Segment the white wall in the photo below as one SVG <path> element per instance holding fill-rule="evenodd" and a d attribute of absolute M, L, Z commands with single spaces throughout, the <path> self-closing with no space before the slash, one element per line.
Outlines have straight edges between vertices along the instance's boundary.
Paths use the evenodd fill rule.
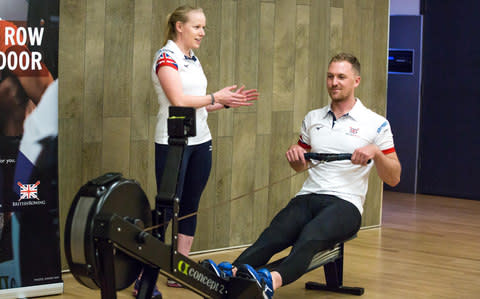
<path fill-rule="evenodd" d="M 16 21 L 26 21 L 27 19 L 28 8 L 28 4 L 26 0 L 0 0 L 0 18 L 7 20 Z"/>
<path fill-rule="evenodd" d="M 420 15 L 420 0 L 390 0 L 390 15 Z"/>

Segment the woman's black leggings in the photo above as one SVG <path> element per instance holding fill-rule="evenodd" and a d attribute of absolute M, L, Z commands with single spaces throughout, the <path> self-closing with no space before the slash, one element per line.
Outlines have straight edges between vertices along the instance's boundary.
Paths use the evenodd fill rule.
<path fill-rule="evenodd" d="M 263 232 L 254 244 L 248 248 L 234 261 L 233 265 L 248 264 L 255 268 L 265 265 L 273 255 L 291 246 L 291 253 L 273 271 L 279 272 L 282 277 L 283 286 L 296 280 L 305 273 L 314 255 L 318 252 L 330 248 L 336 244 L 353 236 L 359 230 L 361 223 L 361 215 L 357 208 L 351 203 L 331 195 L 315 194 L 299 195 L 292 199 L 287 206 L 276 215 L 269 226 Z"/>
<path fill-rule="evenodd" d="M 212 155 L 211 140 L 202 144 L 189 146 L 185 148 L 180 172 L 180 176 L 177 188 L 177 194 L 180 198 L 179 211 L 179 217 L 191 214 L 197 212 L 201 195 L 207 183 L 211 169 L 212 161 Z M 158 190 L 164 170 L 169 146 L 165 145 L 155 144 L 156 170 L 157 190 Z M 178 229 L 179 233 L 194 237 L 197 221 L 197 217 L 195 215 L 179 221 Z M 172 218 L 173 213 L 170 208 L 166 213 L 168 222 Z"/>

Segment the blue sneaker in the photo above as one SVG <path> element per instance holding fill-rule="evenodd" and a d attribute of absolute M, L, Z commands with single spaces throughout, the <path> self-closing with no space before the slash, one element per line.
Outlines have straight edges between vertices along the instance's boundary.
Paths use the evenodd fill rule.
<path fill-rule="evenodd" d="M 155 287 L 152 294 L 152 299 L 161 299 L 163 298 L 162 295 L 156 286 Z"/>
<path fill-rule="evenodd" d="M 213 272 L 219 277 L 223 277 L 222 274 L 222 272 L 212 259 L 208 259 L 200 262 L 201 265 L 205 268 Z"/>
<path fill-rule="evenodd" d="M 227 277 L 233 277 L 233 270 L 232 272 L 233 267 L 231 263 L 227 262 L 221 262 L 222 263 L 218 264 L 218 267 L 223 274 Z"/>
<path fill-rule="evenodd" d="M 271 276 L 267 269 L 261 269 L 260 273 L 255 270 L 254 268 L 247 264 L 243 264 L 238 267 L 237 271 L 236 276 L 239 277 L 247 278 L 255 280 L 257 284 L 263 291 L 263 295 L 265 299 L 271 299 L 273 296 L 273 285 Z"/>
<path fill-rule="evenodd" d="M 257 271 L 258 274 L 263 280 L 265 282 L 264 291 L 268 297 L 268 298 L 272 298 L 273 296 L 274 291 L 273 290 L 273 282 L 272 277 L 270 271 L 265 268 L 262 268 Z"/>

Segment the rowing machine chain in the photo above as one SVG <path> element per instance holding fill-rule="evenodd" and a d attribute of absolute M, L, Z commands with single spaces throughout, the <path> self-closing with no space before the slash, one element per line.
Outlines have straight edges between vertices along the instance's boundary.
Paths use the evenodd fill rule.
<path fill-rule="evenodd" d="M 325 163 L 321 161 L 317 161 L 319 162 L 315 164 L 312 163 L 312 165 L 308 167 L 308 168 L 294 174 L 281 179 L 277 181 L 262 187 L 256 189 L 245 194 L 243 194 L 226 201 L 220 202 L 215 205 L 211 207 L 204 208 L 198 209 L 200 210 L 204 210 L 211 209 L 220 205 L 229 203 L 250 195 L 265 189 L 269 188 L 282 182 L 289 179 L 301 174 L 319 165 Z M 148 227 L 143 230 L 143 232 L 145 232 L 159 228 L 169 223 L 165 222 L 154 226 Z M 197 212 L 192 213 L 179 217 L 178 216 L 178 221 L 180 221 L 194 216 L 198 214 L 198 210 Z"/>

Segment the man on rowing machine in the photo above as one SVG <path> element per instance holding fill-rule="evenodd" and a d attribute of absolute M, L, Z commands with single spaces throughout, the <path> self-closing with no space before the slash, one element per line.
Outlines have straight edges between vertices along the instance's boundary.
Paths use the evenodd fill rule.
<path fill-rule="evenodd" d="M 400 180 L 401 166 L 395 151 L 392 133 L 389 123 L 385 118 L 366 108 L 359 99 L 354 96 L 354 89 L 360 85 L 360 64 L 357 58 L 351 54 L 341 53 L 330 59 L 327 74 L 327 88 L 331 101 L 330 105 L 309 112 L 302 123 L 300 139 L 297 144 L 292 145 L 285 154 L 291 167 L 298 172 L 308 169 L 309 175 L 302 188 L 283 210 L 279 212 L 253 245 L 248 248 L 231 264 L 224 262 L 217 266 L 212 260 L 202 262 L 218 274 L 224 276 L 235 275 L 255 279 L 264 291 L 265 298 L 272 298 L 274 290 L 296 280 L 305 273 L 314 255 L 318 252 L 332 247 L 337 243 L 344 241 L 356 234 L 360 228 L 362 212 L 368 185 L 368 175 L 374 164 L 381 179 L 390 186 L 396 186 Z M 316 162 L 306 160 L 304 156 L 306 152 L 319 153 L 353 153 L 350 161 L 334 161 L 316 167 Z M 289 247 L 292 246 L 291 252 L 283 261 L 270 272 L 266 269 L 254 269 L 264 266 L 273 255 Z M 368 163 L 371 159 L 375 163 Z"/>

